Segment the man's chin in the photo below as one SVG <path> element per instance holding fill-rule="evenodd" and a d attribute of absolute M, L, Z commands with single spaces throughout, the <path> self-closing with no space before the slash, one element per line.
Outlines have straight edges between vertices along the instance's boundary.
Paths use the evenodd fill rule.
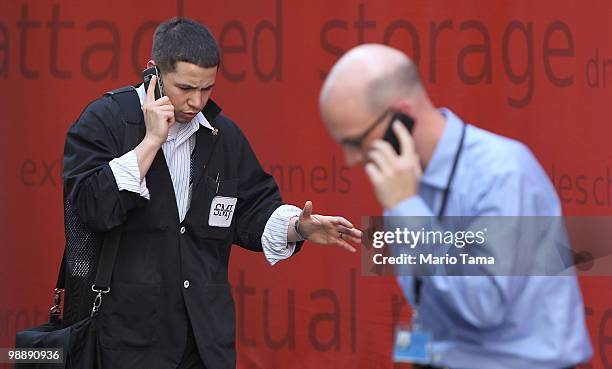
<path fill-rule="evenodd" d="M 184 124 L 188 123 L 194 118 L 190 118 L 183 116 L 185 115 L 180 115 L 176 114 L 175 116 L 175 120 L 177 123 Z"/>
<path fill-rule="evenodd" d="M 175 120 L 179 123 L 188 123 L 192 120 L 194 119 L 197 114 L 189 115 L 182 113 L 175 113 Z"/>

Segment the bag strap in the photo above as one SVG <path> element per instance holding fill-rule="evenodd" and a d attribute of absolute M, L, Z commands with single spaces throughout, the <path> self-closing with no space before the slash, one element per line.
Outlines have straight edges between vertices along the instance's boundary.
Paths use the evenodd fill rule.
<path fill-rule="evenodd" d="M 92 311 L 92 316 L 98 311 L 102 301 L 102 295 L 110 292 L 110 284 L 122 230 L 122 224 L 114 228 L 105 234 L 101 249 L 95 280 L 95 284 L 91 287 L 93 292 L 97 292 Z M 142 114 L 137 93 L 133 86 L 127 86 L 105 93 L 105 95 L 111 98 L 119 105 L 123 122 L 137 122 L 142 119 Z M 62 259 L 54 293 L 54 304 L 50 311 L 50 320 L 60 319 L 61 311 L 61 300 L 65 285 L 66 269 L 67 262 L 66 257 L 67 250 L 64 248 Z M 123 151 L 126 152 L 134 148 L 139 138 L 139 132 L 138 128 L 126 124 L 123 146 Z"/>
<path fill-rule="evenodd" d="M 56 287 L 54 291 L 54 301 L 53 305 L 50 310 L 50 321 L 55 322 L 59 321 L 61 313 L 61 304 L 62 294 L 64 290 L 65 276 L 66 254 L 66 246 L 64 250 L 60 267 L 56 283 Z"/>
<path fill-rule="evenodd" d="M 91 286 L 92 291 L 97 293 L 93 306 L 91 316 L 97 313 L 102 302 L 102 295 L 110 292 L 110 283 L 117 253 L 122 230 L 122 225 L 119 225 L 114 228 L 105 234 L 102 246 L 95 280 L 95 284 Z"/>
<path fill-rule="evenodd" d="M 105 234 L 101 249 L 95 281 L 95 283 L 92 287 L 92 291 L 97 293 L 92 310 L 92 316 L 98 311 L 102 301 L 102 295 L 110 292 L 110 283 L 117 253 L 122 229 L 122 224 L 114 228 Z M 57 321 L 61 315 L 61 304 L 62 294 L 64 290 L 65 277 L 66 273 L 66 249 L 65 247 L 54 293 L 54 303 L 50 310 L 50 321 Z"/>

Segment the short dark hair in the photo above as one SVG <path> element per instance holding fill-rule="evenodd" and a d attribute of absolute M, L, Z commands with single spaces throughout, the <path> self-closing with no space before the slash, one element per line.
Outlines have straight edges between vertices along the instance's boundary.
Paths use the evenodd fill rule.
<path fill-rule="evenodd" d="M 194 64 L 204 68 L 211 68 L 220 65 L 220 51 L 217 42 L 207 27 L 196 21 L 188 18 L 176 17 L 168 20 L 160 24 L 157 28 L 153 36 L 152 59 L 161 70 L 166 73 L 175 71 L 176 63 L 180 61 Z"/>

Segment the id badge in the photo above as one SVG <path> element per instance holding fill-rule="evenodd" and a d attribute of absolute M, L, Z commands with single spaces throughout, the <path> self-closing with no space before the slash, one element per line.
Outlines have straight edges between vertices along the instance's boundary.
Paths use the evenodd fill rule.
<path fill-rule="evenodd" d="M 217 196 L 213 198 L 210 209 L 209 218 L 208 222 L 209 226 L 220 227 L 229 227 L 231 224 L 237 201 L 238 198 L 232 197 Z"/>
<path fill-rule="evenodd" d="M 416 328 L 412 329 L 409 324 L 401 324 L 396 327 L 395 338 L 393 353 L 393 362 L 426 364 L 431 362 L 431 347 L 432 337 L 431 333 Z"/>

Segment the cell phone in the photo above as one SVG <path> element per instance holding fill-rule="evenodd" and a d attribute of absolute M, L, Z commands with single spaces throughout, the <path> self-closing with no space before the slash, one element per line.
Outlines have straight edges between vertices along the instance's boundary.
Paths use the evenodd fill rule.
<path fill-rule="evenodd" d="M 414 124 L 414 119 L 408 115 L 404 114 L 400 112 L 395 112 L 392 119 L 383 138 L 385 141 L 389 142 L 396 152 L 396 153 L 400 154 L 400 144 L 392 128 L 394 121 L 399 120 L 408 130 L 411 134 Z"/>
<path fill-rule="evenodd" d="M 163 83 L 159 69 L 157 66 L 153 66 L 144 70 L 142 74 L 143 74 L 143 79 L 145 91 L 148 91 L 149 84 L 154 74 L 157 78 L 154 95 L 156 100 L 164 96 Z"/>

